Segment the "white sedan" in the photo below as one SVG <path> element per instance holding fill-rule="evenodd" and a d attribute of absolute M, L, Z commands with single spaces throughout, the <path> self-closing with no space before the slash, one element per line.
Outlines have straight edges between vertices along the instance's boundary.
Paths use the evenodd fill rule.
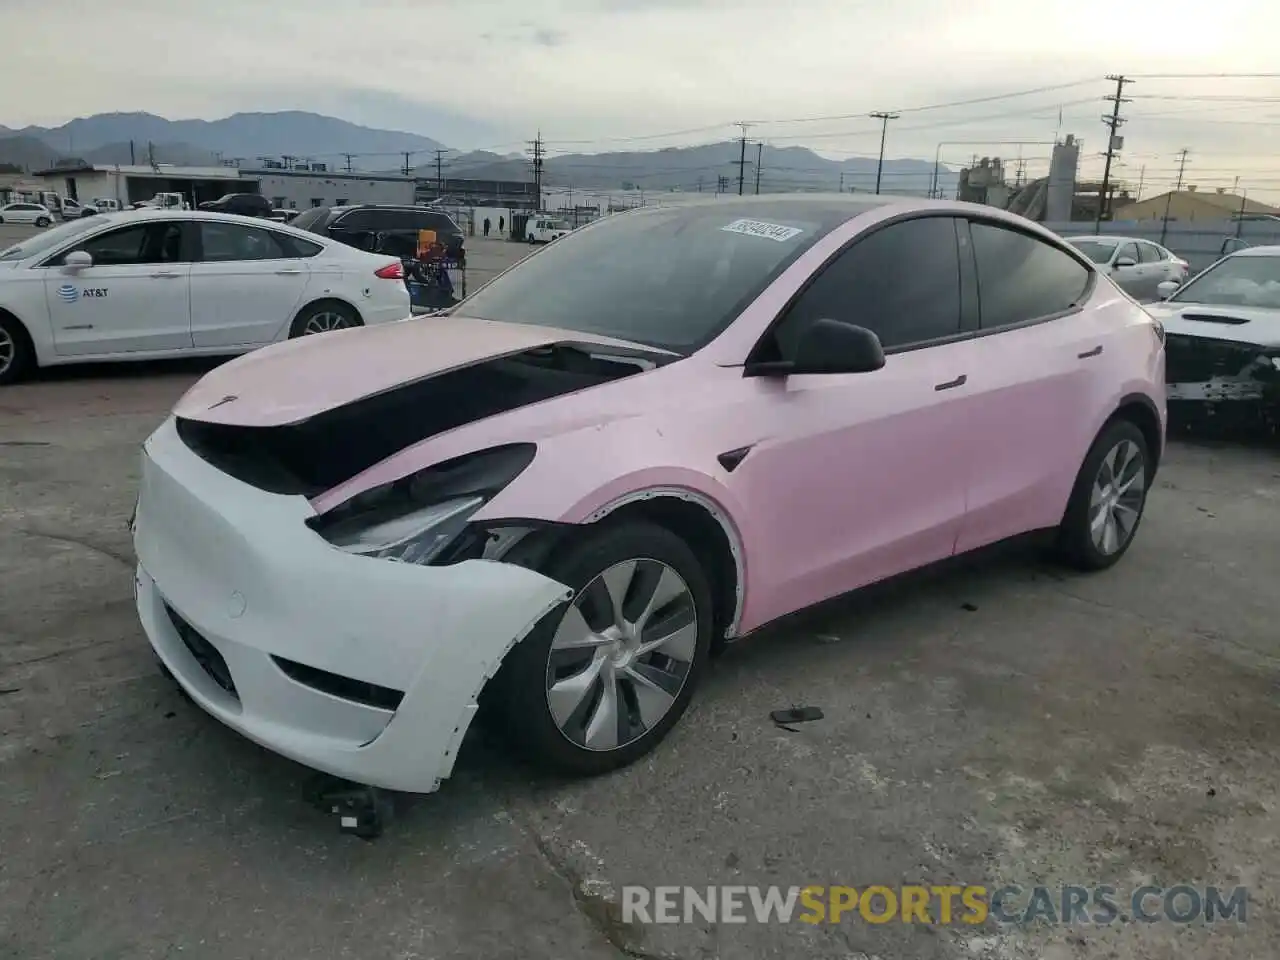
<path fill-rule="evenodd" d="M 1065 239 L 1092 260 L 1118 286 L 1132 297 L 1142 301 L 1151 301 L 1159 298 L 1157 287 L 1164 282 L 1184 283 L 1189 275 L 1189 263 L 1159 244 L 1139 238 L 1105 235 L 1067 237 Z"/>
<path fill-rule="evenodd" d="M 347 327 L 396 321 L 412 315 L 401 262 L 284 225 L 235 215 L 188 211 L 144 210 L 70 221 L 0 252 L 0 385 L 14 381 L 38 366 L 87 361 L 135 360 L 196 355 L 216 356 L 243 353 L 275 341 Z"/>
<path fill-rule="evenodd" d="M 48 227 L 52 222 L 54 216 L 48 208 L 40 204 L 29 202 L 15 202 L 0 206 L 0 223 L 9 223 L 34 224 L 41 227 Z"/>

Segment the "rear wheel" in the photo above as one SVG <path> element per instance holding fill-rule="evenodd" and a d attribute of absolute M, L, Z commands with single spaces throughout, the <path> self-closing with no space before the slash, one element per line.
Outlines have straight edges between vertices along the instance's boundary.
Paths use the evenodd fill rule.
<path fill-rule="evenodd" d="M 1114 565 L 1130 546 L 1137 532 L 1144 511 L 1150 472 L 1150 457 L 1144 434 L 1133 422 L 1121 418 L 1108 425 L 1096 439 L 1083 463 L 1059 531 L 1058 545 L 1061 556 L 1073 566 L 1086 571 L 1100 570 Z"/>
<path fill-rule="evenodd" d="M 498 692 L 513 738 L 541 765 L 569 774 L 595 775 L 628 765 L 654 748 L 678 722 L 688 706 L 708 658 L 713 628 L 712 596 L 707 577 L 690 548 L 675 533 L 645 522 L 603 528 L 548 560 L 542 572 L 575 589 L 575 598 L 548 614 L 510 654 L 499 677 Z"/>
<path fill-rule="evenodd" d="M 34 364 L 34 355 L 26 332 L 14 318 L 0 313 L 0 385 L 16 382 L 24 377 Z"/>
<path fill-rule="evenodd" d="M 360 326 L 361 320 L 354 310 L 347 305 L 333 301 L 322 301 L 306 306 L 295 318 L 289 331 L 292 338 Z"/>

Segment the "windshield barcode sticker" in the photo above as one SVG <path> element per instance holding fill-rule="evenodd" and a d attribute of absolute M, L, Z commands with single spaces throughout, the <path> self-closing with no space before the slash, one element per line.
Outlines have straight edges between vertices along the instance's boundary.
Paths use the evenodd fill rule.
<path fill-rule="evenodd" d="M 784 242 L 793 238 L 803 232 L 802 229 L 748 219 L 738 219 L 720 229 L 726 231 L 760 237 L 780 242 Z"/>

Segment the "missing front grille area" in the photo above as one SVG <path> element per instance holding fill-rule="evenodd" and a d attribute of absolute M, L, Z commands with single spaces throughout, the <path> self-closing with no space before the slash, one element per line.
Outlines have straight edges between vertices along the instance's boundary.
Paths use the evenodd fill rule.
<path fill-rule="evenodd" d="M 239 701 L 238 693 L 225 660 L 217 649 L 179 615 L 166 602 L 165 610 L 178 635 L 192 656 L 208 676 L 222 689 Z"/>

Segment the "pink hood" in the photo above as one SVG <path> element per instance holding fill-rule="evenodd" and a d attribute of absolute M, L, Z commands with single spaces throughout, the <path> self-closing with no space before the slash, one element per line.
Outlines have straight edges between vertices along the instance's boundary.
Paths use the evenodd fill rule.
<path fill-rule="evenodd" d="M 565 341 L 634 347 L 638 345 L 574 331 L 453 316 L 437 316 L 300 338 L 253 351 L 212 371 L 195 384 L 177 403 L 173 412 L 182 418 L 247 426 L 275 426 L 299 422 L 317 414 L 412 381 L 495 357 Z"/>

